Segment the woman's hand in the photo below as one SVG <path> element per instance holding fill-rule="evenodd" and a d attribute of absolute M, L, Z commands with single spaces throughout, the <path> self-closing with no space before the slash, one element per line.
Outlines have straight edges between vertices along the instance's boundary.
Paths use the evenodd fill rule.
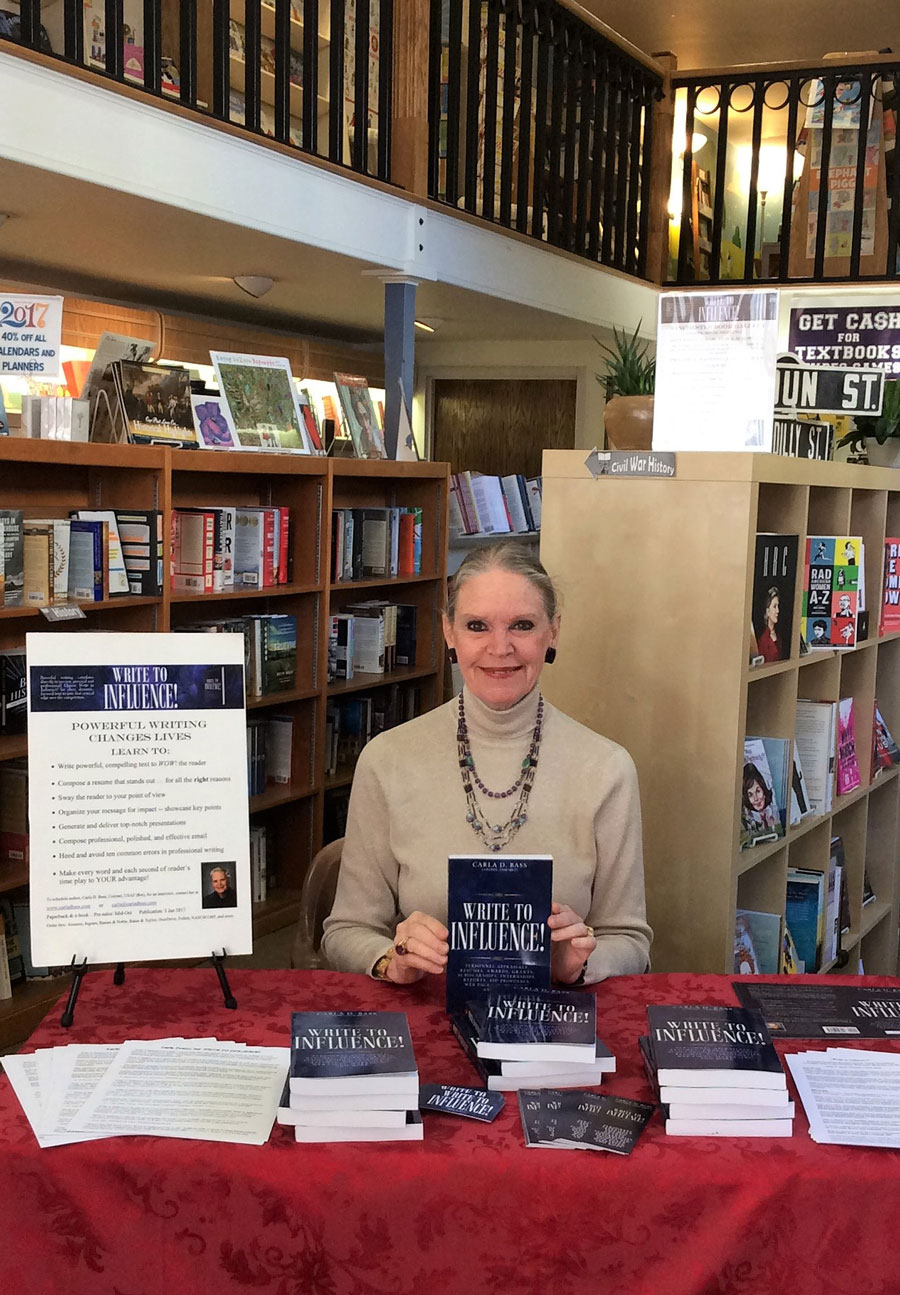
<path fill-rule="evenodd" d="M 385 971 L 386 979 L 397 984 L 408 984 L 418 980 L 426 973 L 439 974 L 445 971 L 449 949 L 447 928 L 433 917 L 419 911 L 415 911 L 397 925 L 394 941 L 394 954 Z"/>
<path fill-rule="evenodd" d="M 588 958 L 596 946 L 597 942 L 593 932 L 569 905 L 553 902 L 551 915 L 547 921 L 551 931 L 552 952 L 551 957 L 551 968 L 553 980 L 564 984 L 571 983 L 578 979 Z"/>

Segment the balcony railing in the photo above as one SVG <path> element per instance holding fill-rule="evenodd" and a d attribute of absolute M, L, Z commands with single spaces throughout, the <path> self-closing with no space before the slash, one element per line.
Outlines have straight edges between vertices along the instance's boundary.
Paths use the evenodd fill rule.
<path fill-rule="evenodd" d="M 552 0 L 431 0 L 429 91 L 429 197 L 633 275 L 645 275 L 649 201 L 649 166 L 653 104 L 661 89 L 661 78 Z"/>
<path fill-rule="evenodd" d="M 675 91 L 674 163 L 669 205 L 670 235 L 669 280 L 676 282 L 816 282 L 894 278 L 899 276 L 898 237 L 900 230 L 900 170 L 896 140 L 896 113 L 900 63 L 889 61 L 803 69 L 672 78 Z"/>
<path fill-rule="evenodd" d="M 29 48 L 51 54 L 69 64 L 88 67 L 117 82 L 137 87 L 153 96 L 174 99 L 189 108 L 368 175 L 389 180 L 392 106 L 393 0 L 368 0 L 369 23 L 358 21 L 359 0 L 20 0 L 20 19 L 0 19 L 0 34 Z"/>

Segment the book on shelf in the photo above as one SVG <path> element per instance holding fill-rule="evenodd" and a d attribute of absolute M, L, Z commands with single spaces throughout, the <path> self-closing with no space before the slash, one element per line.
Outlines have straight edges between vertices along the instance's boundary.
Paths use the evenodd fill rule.
<path fill-rule="evenodd" d="M 875 902 L 877 897 L 871 882 L 867 866 L 864 868 L 863 885 L 862 906 L 865 907 Z"/>
<path fill-rule="evenodd" d="M 354 632 L 354 617 L 345 613 L 335 613 L 330 617 L 329 640 L 329 662 L 333 651 L 334 680 L 352 680 L 354 676 L 353 662 L 355 649 Z"/>
<path fill-rule="evenodd" d="M 195 450 L 198 445 L 191 404 L 190 374 L 182 367 L 120 360 L 110 366 L 127 440 L 133 444 L 154 444 Z"/>
<path fill-rule="evenodd" d="M 356 456 L 361 459 L 383 459 L 387 457 L 383 436 L 366 378 L 359 375 L 343 373 L 334 373 L 334 380 L 344 417 L 344 424 L 351 438 Z"/>
<path fill-rule="evenodd" d="M 815 972 L 821 969 L 825 929 L 826 903 L 827 899 L 826 876 L 822 871 L 789 866 L 787 875 L 785 919 L 790 929 L 798 955 L 807 973 Z"/>
<path fill-rule="evenodd" d="M 265 791 L 267 782 L 266 761 L 266 721 L 259 717 L 252 717 L 247 720 L 246 731 L 248 796 L 252 797 L 260 795 Z"/>
<path fill-rule="evenodd" d="M 805 556 L 801 630 L 810 650 L 845 650 L 855 647 L 859 639 L 859 614 L 865 610 L 864 543 L 860 536 L 826 536 L 816 535 L 807 537 Z"/>
<path fill-rule="evenodd" d="M 518 1095 L 519 1110 L 526 1147 L 547 1147 L 565 1150 L 582 1149 L 625 1155 L 630 1154 L 656 1109 L 654 1105 L 627 1098 L 577 1090 L 534 1089 L 520 1091 Z"/>
<path fill-rule="evenodd" d="M 478 473 L 466 473 L 471 489 L 480 523 L 480 530 L 488 534 L 509 533 L 512 529 L 509 512 L 499 477 Z"/>
<path fill-rule="evenodd" d="M 837 795 L 845 795 L 862 785 L 857 760 L 853 697 L 839 699 L 838 707 L 837 782 Z"/>
<path fill-rule="evenodd" d="M 744 763 L 742 779 L 740 849 L 749 848 L 764 841 L 775 840 L 784 835 L 785 828 L 782 810 L 776 797 L 772 773 L 764 740 L 756 737 L 746 737 L 744 743 Z M 788 795 L 782 775 L 783 794 Z M 788 751 L 791 743 L 786 743 Z"/>
<path fill-rule="evenodd" d="M 646 1009 L 649 1028 L 649 1050 L 658 1086 L 698 1088 L 718 1087 L 737 1090 L 767 1089 L 786 1092 L 785 1076 L 762 1013 L 750 1009 L 719 1006 L 673 1006 L 649 1004 Z"/>
<path fill-rule="evenodd" d="M 886 723 L 876 700 L 874 712 L 872 764 L 872 778 L 900 763 L 900 751 Z"/>
<path fill-rule="evenodd" d="M 227 405 L 233 427 L 242 447 L 248 449 L 290 450 L 310 454 L 315 451 L 308 435 L 289 361 L 286 357 L 278 357 L 209 351 L 222 399 Z"/>
<path fill-rule="evenodd" d="M 28 541 L 41 533 L 47 534 L 48 556 L 50 567 L 48 586 L 51 604 L 66 602 L 68 598 L 68 574 L 70 539 L 70 521 L 66 518 L 54 518 L 50 519 L 30 518 L 23 525 L 26 547 L 26 602 L 30 601 L 28 595 L 29 585 Z M 43 556 L 41 556 L 41 574 L 43 575 Z"/>
<path fill-rule="evenodd" d="M 26 650 L 10 648 L 0 652 L 0 735 L 10 736 L 25 733 L 27 722 Z"/>
<path fill-rule="evenodd" d="M 266 900 L 270 884 L 268 873 L 268 834 L 264 825 L 251 824 L 249 832 L 252 902 L 261 903 Z"/>
<path fill-rule="evenodd" d="M 198 446 L 204 449 L 216 449 L 235 450 L 241 448 L 239 439 L 233 426 L 227 404 L 218 394 L 205 391 L 201 393 L 192 390 L 190 398 L 193 423 L 196 431 Z"/>
<path fill-rule="evenodd" d="M 799 751 L 798 745 L 795 741 L 792 745 L 792 768 L 790 824 L 795 825 L 813 812 Z"/>
<path fill-rule="evenodd" d="M 777 974 L 781 971 L 782 953 L 782 918 L 780 914 L 738 908 L 735 915 L 734 970 L 735 974 Z"/>
<path fill-rule="evenodd" d="M 249 655 L 250 663 L 247 680 L 248 696 L 256 698 L 294 689 L 296 685 L 298 637 L 298 619 L 296 613 L 266 613 L 245 617 L 245 631 L 249 640 Z"/>
<path fill-rule="evenodd" d="M 170 589 L 175 593 L 205 594 L 215 592 L 215 542 L 216 516 L 213 511 L 174 508 L 171 515 Z"/>
<path fill-rule="evenodd" d="M 448 862 L 448 910 L 449 946 L 446 987 L 448 1012 L 459 1011 L 499 986 L 520 991 L 550 988 L 550 933 L 546 923 L 551 913 L 552 859 L 549 855 L 451 855 Z"/>
<path fill-rule="evenodd" d="M 900 570 L 897 565 L 900 560 L 900 537 L 891 536 L 884 539 L 884 570 L 879 634 L 883 635 L 900 631 Z"/>
<path fill-rule="evenodd" d="M 107 526 L 108 579 L 110 597 L 129 593 L 129 584 L 115 510 L 78 510 L 72 513 L 72 517 L 81 520 L 105 522 Z"/>
<path fill-rule="evenodd" d="M 54 576 L 53 571 L 53 553 L 54 545 L 52 529 L 40 524 L 34 525 L 27 519 L 23 526 L 24 544 L 24 584 L 25 604 L 31 606 L 49 606 L 53 601 Z"/>
<path fill-rule="evenodd" d="M 267 779 L 275 784 L 288 785 L 292 782 L 293 768 L 293 755 L 294 721 L 291 715 L 272 715 L 266 721 L 266 759 Z"/>
<path fill-rule="evenodd" d="M 832 811 L 836 748 L 837 714 L 838 703 L 834 701 L 815 701 L 800 698 L 796 704 L 795 741 L 800 757 L 813 814 L 817 816 Z"/>
<path fill-rule="evenodd" d="M 26 977 L 24 960 L 22 954 L 12 903 L 9 899 L 0 899 L 0 916 L 2 920 L 5 958 L 8 976 L 11 988 L 24 982 Z"/>
<path fill-rule="evenodd" d="M 0 1001 L 7 1000 L 12 997 L 12 982 L 10 972 L 6 941 L 6 932 L 5 917 L 0 909 Z"/>
<path fill-rule="evenodd" d="M 145 510 L 116 510 L 115 514 L 129 591 L 132 595 L 159 596 L 163 593 L 163 569 L 164 555 L 163 514 L 160 509 Z"/>
<path fill-rule="evenodd" d="M 788 659 L 791 653 L 794 599 L 796 580 L 799 539 L 797 535 L 760 533 L 756 537 L 751 615 L 755 651 L 751 649 L 751 664 L 764 664 Z"/>
<path fill-rule="evenodd" d="M 593 1064 L 595 1060 L 596 1030 L 596 1001 L 592 995 L 572 990 L 549 990 L 512 992 L 497 991 L 468 1007 L 478 1032 L 477 1049 L 478 1057 L 503 1061 Z"/>
<path fill-rule="evenodd" d="M 2 528 L 3 562 L 3 607 L 24 606 L 24 515 L 22 509 L 0 509 L 0 524 Z"/>
<path fill-rule="evenodd" d="M 799 955 L 788 924 L 786 919 L 783 924 L 783 928 L 781 958 L 779 968 L 779 974 L 790 975 L 804 974 L 805 965 Z"/>
<path fill-rule="evenodd" d="M 70 538 L 68 592 L 69 599 L 77 601 L 102 601 L 109 596 L 109 564 L 108 523 L 104 521 L 73 518 L 70 523 Z"/>
<path fill-rule="evenodd" d="M 111 365 L 119 361 L 127 361 L 139 364 L 149 361 L 158 344 L 152 340 L 136 338 L 106 331 L 100 337 L 87 374 L 79 392 L 80 398 L 96 401 L 97 393 L 110 379 L 109 372 Z"/>
<path fill-rule="evenodd" d="M 29 860 L 28 777 L 28 766 L 25 758 L 0 763 L 0 861 L 17 868 L 27 867 Z M 8 918 L 14 931 L 15 922 L 11 911 Z"/>

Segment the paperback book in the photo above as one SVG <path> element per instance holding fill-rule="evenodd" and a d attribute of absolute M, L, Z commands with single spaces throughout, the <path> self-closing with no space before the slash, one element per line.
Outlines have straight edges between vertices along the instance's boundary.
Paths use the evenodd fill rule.
<path fill-rule="evenodd" d="M 788 1038 L 900 1038 L 900 988 L 830 984 L 828 978 L 823 978 L 819 984 L 735 982 L 733 986 L 740 1002 L 747 1007 L 762 1012 L 772 1036 Z"/>
<path fill-rule="evenodd" d="M 769 762 L 765 743 L 762 738 L 747 737 L 744 743 L 744 763 L 742 780 L 740 849 L 749 848 L 761 842 L 775 840 L 784 835 L 785 827 L 783 814 L 776 796 L 772 772 Z M 787 795 L 782 776 L 782 795 Z"/>
<path fill-rule="evenodd" d="M 123 360 L 113 364 L 112 371 L 129 442 L 133 444 L 160 444 L 183 448 L 196 448 L 198 443 L 191 409 L 190 375 L 186 369 L 147 363 L 142 364 Z"/>
<path fill-rule="evenodd" d="M 876 777 L 880 773 L 900 763 L 900 751 L 885 721 L 876 700 L 874 715 L 872 764 L 872 778 Z"/>
<path fill-rule="evenodd" d="M 495 993 L 469 1007 L 478 1035 L 477 1050 L 479 1057 L 504 1061 L 544 1061 L 592 1064 L 595 1057 L 596 1027 L 596 1001 L 592 994 L 552 989 L 543 991 Z"/>
<path fill-rule="evenodd" d="M 865 608 L 864 589 L 864 550 L 861 536 L 809 536 L 806 543 L 801 630 L 810 650 L 854 648 L 858 640 L 858 614 Z"/>
<path fill-rule="evenodd" d="M 344 417 L 345 425 L 351 436 L 356 457 L 363 459 L 374 458 L 386 458 L 385 444 L 371 397 L 367 380 L 362 376 L 336 372 L 334 378 Z"/>
<path fill-rule="evenodd" d="M 897 564 L 900 560 L 900 537 L 886 537 L 884 541 L 884 569 L 881 614 L 879 629 L 879 634 L 883 635 L 900 631 L 900 569 Z"/>
<path fill-rule="evenodd" d="M 464 1011 L 467 1003 L 484 998 L 497 989 L 525 991 L 550 988 L 551 933 L 547 924 L 552 904 L 552 857 L 487 854 L 472 856 L 451 855 L 448 864 L 448 909 L 449 951 L 447 970 L 447 1013 Z"/>
<path fill-rule="evenodd" d="M 290 1092 L 333 1094 L 377 1092 L 418 1095 L 418 1075 L 406 1014 L 399 1012 L 350 1011 L 346 1012 L 293 1012 L 291 1020 Z"/>
<path fill-rule="evenodd" d="M 419 1110 L 446 1114 L 488 1123 L 494 1121 L 506 1104 L 502 1094 L 490 1092 L 480 1088 L 432 1083 L 421 1085 L 419 1092 Z"/>
<path fill-rule="evenodd" d="M 763 1016 L 756 1010 L 718 1006 L 679 1006 L 647 1005 L 651 1056 L 659 1085 L 698 1087 L 716 1086 L 779 1089 L 785 1087 L 785 1077 Z"/>
<path fill-rule="evenodd" d="M 751 666 L 789 659 L 791 653 L 794 597 L 796 579 L 799 537 L 795 535 L 769 534 L 757 534 L 756 541 L 752 606 L 752 621 Z"/>
<path fill-rule="evenodd" d="M 837 788 L 838 795 L 844 795 L 858 788 L 861 784 L 856 749 L 853 697 L 840 699 L 838 706 Z"/>
<path fill-rule="evenodd" d="M 231 422 L 240 445 L 246 449 L 291 450 L 308 454 L 313 453 L 300 405 L 288 358 L 211 351 L 210 355 L 215 371 L 222 399 L 227 407 Z"/>

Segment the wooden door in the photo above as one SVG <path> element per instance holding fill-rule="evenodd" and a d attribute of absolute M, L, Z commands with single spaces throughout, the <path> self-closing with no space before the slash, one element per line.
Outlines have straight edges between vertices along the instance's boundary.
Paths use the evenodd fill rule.
<path fill-rule="evenodd" d="M 439 379 L 434 382 L 434 406 L 432 458 L 437 461 L 449 461 L 452 473 L 469 470 L 500 476 L 516 472 L 532 477 L 540 474 L 542 453 L 545 448 L 574 449 L 576 394 L 575 379 L 496 380 Z"/>

